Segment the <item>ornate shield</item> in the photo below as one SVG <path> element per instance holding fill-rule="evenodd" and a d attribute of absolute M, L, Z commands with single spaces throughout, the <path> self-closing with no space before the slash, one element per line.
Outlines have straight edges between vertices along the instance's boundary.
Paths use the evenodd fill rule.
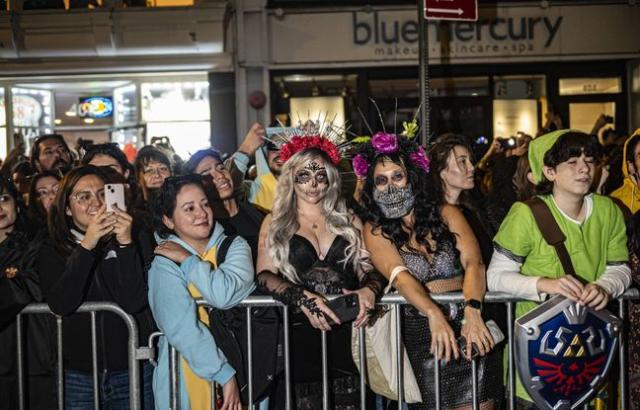
<path fill-rule="evenodd" d="M 516 320 L 515 326 L 516 362 L 522 383 L 534 402 L 542 409 L 574 409 L 579 407 L 592 397 L 604 381 L 614 359 L 618 344 L 618 338 L 622 325 L 618 318 L 606 310 L 596 311 L 580 305 L 560 296 L 556 296 Z"/>

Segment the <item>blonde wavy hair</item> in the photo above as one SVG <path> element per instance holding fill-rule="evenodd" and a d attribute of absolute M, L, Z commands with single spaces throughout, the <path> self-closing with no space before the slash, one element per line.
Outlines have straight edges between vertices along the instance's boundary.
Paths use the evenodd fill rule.
<path fill-rule="evenodd" d="M 295 283 L 301 282 L 294 268 L 288 261 L 290 240 L 300 227 L 297 216 L 297 200 L 294 188 L 295 171 L 311 161 L 320 158 L 324 161 L 328 179 L 328 187 L 326 195 L 322 200 L 322 211 L 325 216 L 327 226 L 330 232 L 345 238 L 349 244 L 345 250 L 345 257 L 341 262 L 346 267 L 350 262 L 357 274 L 370 268 L 369 255 L 363 246 L 359 230 L 352 224 L 353 216 L 347 208 L 344 199 L 340 198 L 341 186 L 341 178 L 338 170 L 322 151 L 315 149 L 308 149 L 299 152 L 292 156 L 283 166 L 279 177 L 272 209 L 267 242 L 270 256 L 275 265 L 286 278 Z"/>

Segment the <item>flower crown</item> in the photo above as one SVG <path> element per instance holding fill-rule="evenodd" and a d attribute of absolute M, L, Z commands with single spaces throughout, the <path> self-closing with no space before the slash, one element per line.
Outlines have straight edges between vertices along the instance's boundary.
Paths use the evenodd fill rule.
<path fill-rule="evenodd" d="M 313 121 L 309 120 L 304 123 L 299 122 L 298 127 L 282 127 L 270 138 L 265 137 L 269 142 L 280 146 L 280 160 L 284 163 L 297 153 L 304 150 L 314 148 L 325 152 L 334 165 L 338 165 L 345 152 L 351 144 L 351 141 L 346 141 L 344 135 L 347 128 L 334 126 L 333 122 L 317 121 Z"/>
<path fill-rule="evenodd" d="M 384 155 L 393 154 L 399 152 L 406 154 L 411 162 L 417 167 L 428 173 L 430 169 L 430 161 L 423 147 L 416 143 L 414 139 L 418 128 L 415 120 L 408 123 L 403 121 L 404 132 L 400 135 L 384 132 L 379 132 L 375 134 L 371 138 L 365 137 L 361 137 L 353 141 L 363 143 L 358 154 L 353 157 L 352 162 L 354 173 L 360 178 L 365 177 L 371 164 L 378 155 Z"/>
<path fill-rule="evenodd" d="M 319 149 L 327 154 L 333 164 L 336 165 L 339 163 L 341 158 L 340 153 L 336 145 L 328 139 L 319 135 L 314 136 L 295 136 L 287 143 L 283 145 L 280 151 L 280 158 L 282 162 L 285 162 L 298 152 L 306 149 L 313 148 Z"/>

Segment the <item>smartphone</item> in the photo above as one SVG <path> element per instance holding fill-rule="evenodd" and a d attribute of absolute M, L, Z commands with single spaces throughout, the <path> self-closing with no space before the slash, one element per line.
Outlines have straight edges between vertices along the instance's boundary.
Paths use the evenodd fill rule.
<path fill-rule="evenodd" d="M 499 139 L 499 142 L 503 149 L 511 149 L 516 147 L 517 143 L 516 139 L 515 137 L 512 137 L 508 138 L 503 138 Z"/>
<path fill-rule="evenodd" d="M 105 184 L 105 203 L 107 212 L 113 211 L 113 207 L 114 203 L 121 211 L 126 211 L 125 198 L 124 191 L 124 184 Z"/>
<path fill-rule="evenodd" d="M 504 340 L 504 334 L 496 323 L 492 320 L 488 320 L 485 324 L 491 335 L 495 346 Z M 462 336 L 458 337 L 458 344 L 460 351 L 462 355 L 466 355 L 466 338 Z M 472 348 L 471 359 L 476 358 L 479 354 L 478 348 L 474 342 Z"/>
<path fill-rule="evenodd" d="M 341 323 L 352 321 L 356 318 L 359 312 L 359 300 L 357 294 L 349 294 L 338 297 L 325 303 L 336 315 L 340 319 Z M 328 316 L 327 319 L 330 324 L 335 324 Z"/>

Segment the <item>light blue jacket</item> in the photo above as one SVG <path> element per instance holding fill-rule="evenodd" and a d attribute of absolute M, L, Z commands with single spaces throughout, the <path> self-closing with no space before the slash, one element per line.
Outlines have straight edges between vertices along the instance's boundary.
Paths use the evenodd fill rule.
<path fill-rule="evenodd" d="M 168 343 L 175 347 L 196 375 L 206 380 L 215 381 L 220 384 L 225 384 L 235 373 L 222 352 L 217 347 L 213 337 L 206 325 L 199 321 L 197 315 L 197 307 L 187 288 L 189 283 L 195 285 L 206 301 L 217 308 L 226 309 L 238 304 L 254 290 L 254 272 L 250 248 L 244 239 L 237 236 L 229 248 L 224 262 L 214 270 L 209 262 L 201 261 L 196 251 L 175 235 L 171 235 L 167 240 L 175 241 L 193 254 L 179 265 L 165 257 L 156 255 L 149 271 L 149 303 L 158 327 L 165 335 L 159 339 L 159 350 L 158 365 L 154 371 L 153 386 L 156 409 L 169 409 L 169 364 Z M 206 249 L 219 248 L 224 238 L 223 228 L 216 224 Z M 190 406 L 184 378 L 180 377 L 180 393 L 181 409 L 189 410 Z"/>

